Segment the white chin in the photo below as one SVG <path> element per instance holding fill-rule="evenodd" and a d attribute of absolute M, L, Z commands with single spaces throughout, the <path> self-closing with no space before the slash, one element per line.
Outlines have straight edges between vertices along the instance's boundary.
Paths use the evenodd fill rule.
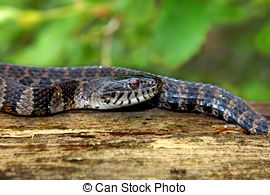
<path fill-rule="evenodd" d="M 115 104 L 112 104 L 116 101 L 113 99 L 111 100 L 109 104 L 108 104 L 104 102 L 100 102 L 99 104 L 95 105 L 91 108 L 96 109 L 104 110 L 113 109 L 129 106 L 135 105 L 139 103 L 144 102 L 146 101 L 144 97 L 142 96 L 138 96 L 140 97 L 134 98 L 133 97 L 130 101 L 130 103 L 125 97 L 125 99 L 123 98 L 122 100 L 122 98 L 118 100 Z M 150 99 L 150 95 L 147 99 L 147 101 L 149 97 Z M 138 98 L 138 100 L 136 99 Z"/>

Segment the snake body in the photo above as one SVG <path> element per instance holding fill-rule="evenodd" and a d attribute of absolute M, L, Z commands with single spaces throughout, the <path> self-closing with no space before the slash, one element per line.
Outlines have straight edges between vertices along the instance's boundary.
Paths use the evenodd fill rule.
<path fill-rule="evenodd" d="M 0 63 L 0 111 L 12 114 L 30 116 L 44 116 L 68 110 L 85 108 L 100 109 L 109 109 L 136 104 L 141 102 L 146 101 L 153 106 L 173 110 L 187 112 L 197 112 L 208 113 L 223 119 L 229 123 L 236 124 L 247 130 L 248 133 L 262 135 L 267 135 L 270 128 L 270 122 L 257 114 L 239 97 L 224 89 L 213 85 L 179 80 L 162 76 L 130 69 L 115 67 L 103 67 L 99 66 L 81 67 L 47 68 L 40 68 Z"/>

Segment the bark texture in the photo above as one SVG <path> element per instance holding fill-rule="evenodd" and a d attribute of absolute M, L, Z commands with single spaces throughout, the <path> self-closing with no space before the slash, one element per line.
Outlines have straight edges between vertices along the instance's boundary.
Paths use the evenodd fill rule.
<path fill-rule="evenodd" d="M 141 107 L 137 108 L 106 112 L 96 111 L 74 111 L 47 117 L 21 117 L 0 113 L 0 179 L 270 179 L 270 141 L 269 136 L 262 136 L 246 135 L 244 130 L 237 126 L 229 125 L 221 120 L 204 114 L 186 113 L 181 113 L 153 108 L 146 108 Z M 253 108 L 269 120 L 270 116 L 270 103 L 261 103 L 249 102 Z"/>

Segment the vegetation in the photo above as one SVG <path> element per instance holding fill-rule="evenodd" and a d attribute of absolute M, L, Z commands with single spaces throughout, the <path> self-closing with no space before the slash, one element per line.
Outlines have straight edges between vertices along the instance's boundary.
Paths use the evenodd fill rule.
<path fill-rule="evenodd" d="M 270 24 L 269 20 L 270 6 L 270 1 L 265 0 L 176 0 L 40 0 L 0 0 L 0 61 L 37 66 L 71 66 L 94 65 L 121 66 L 143 70 L 187 80 L 206 82 L 219 85 L 247 99 L 270 101 Z"/>

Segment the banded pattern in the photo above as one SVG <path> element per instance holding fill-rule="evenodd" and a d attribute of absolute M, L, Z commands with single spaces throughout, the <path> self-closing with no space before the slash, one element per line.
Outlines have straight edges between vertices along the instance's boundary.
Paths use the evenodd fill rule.
<path fill-rule="evenodd" d="M 155 106 L 168 109 L 181 111 L 188 112 L 198 112 L 211 114 L 228 122 L 232 124 L 236 124 L 247 130 L 251 134 L 267 135 L 269 131 L 270 127 L 270 122 L 265 119 L 254 112 L 241 98 L 222 88 L 212 85 L 208 84 L 184 81 L 166 78 L 162 82 L 166 82 L 158 96 L 151 100 Z"/>
<path fill-rule="evenodd" d="M 134 74 L 127 76 L 110 77 L 108 73 L 106 77 L 98 77 L 92 72 L 84 72 L 85 68 L 73 68 L 69 69 L 63 68 L 53 68 L 49 69 L 35 68 L 30 68 L 19 66 L 14 66 L 0 63 L 0 110 L 12 114 L 28 116 L 45 116 L 73 109 L 82 109 L 86 108 L 99 109 L 112 109 L 132 105 L 149 100 L 157 94 L 162 84 L 159 78 L 151 75 L 143 74 Z M 82 77 L 83 72 L 90 77 Z"/>
<path fill-rule="evenodd" d="M 183 81 L 143 72 L 124 68 L 92 66 L 93 67 L 49 68 L 43 68 L 29 67 L 0 63 L 0 109 L 5 112 L 22 115 L 35 115 L 33 116 L 47 115 L 67 110 L 82 108 L 109 109 L 137 103 L 148 100 L 149 103 L 154 106 L 167 109 L 188 112 L 199 112 L 208 113 L 220 118 L 230 123 L 237 124 L 252 134 L 267 135 L 270 127 L 270 122 L 257 114 L 239 97 L 223 89 L 213 85 L 208 84 Z M 121 91 L 120 89 L 123 83 L 119 83 L 115 78 L 125 77 L 122 79 L 127 79 L 133 75 L 144 75 L 138 77 L 144 80 L 144 88 L 137 91 L 127 90 Z M 152 82 L 151 88 L 145 83 Z"/>

